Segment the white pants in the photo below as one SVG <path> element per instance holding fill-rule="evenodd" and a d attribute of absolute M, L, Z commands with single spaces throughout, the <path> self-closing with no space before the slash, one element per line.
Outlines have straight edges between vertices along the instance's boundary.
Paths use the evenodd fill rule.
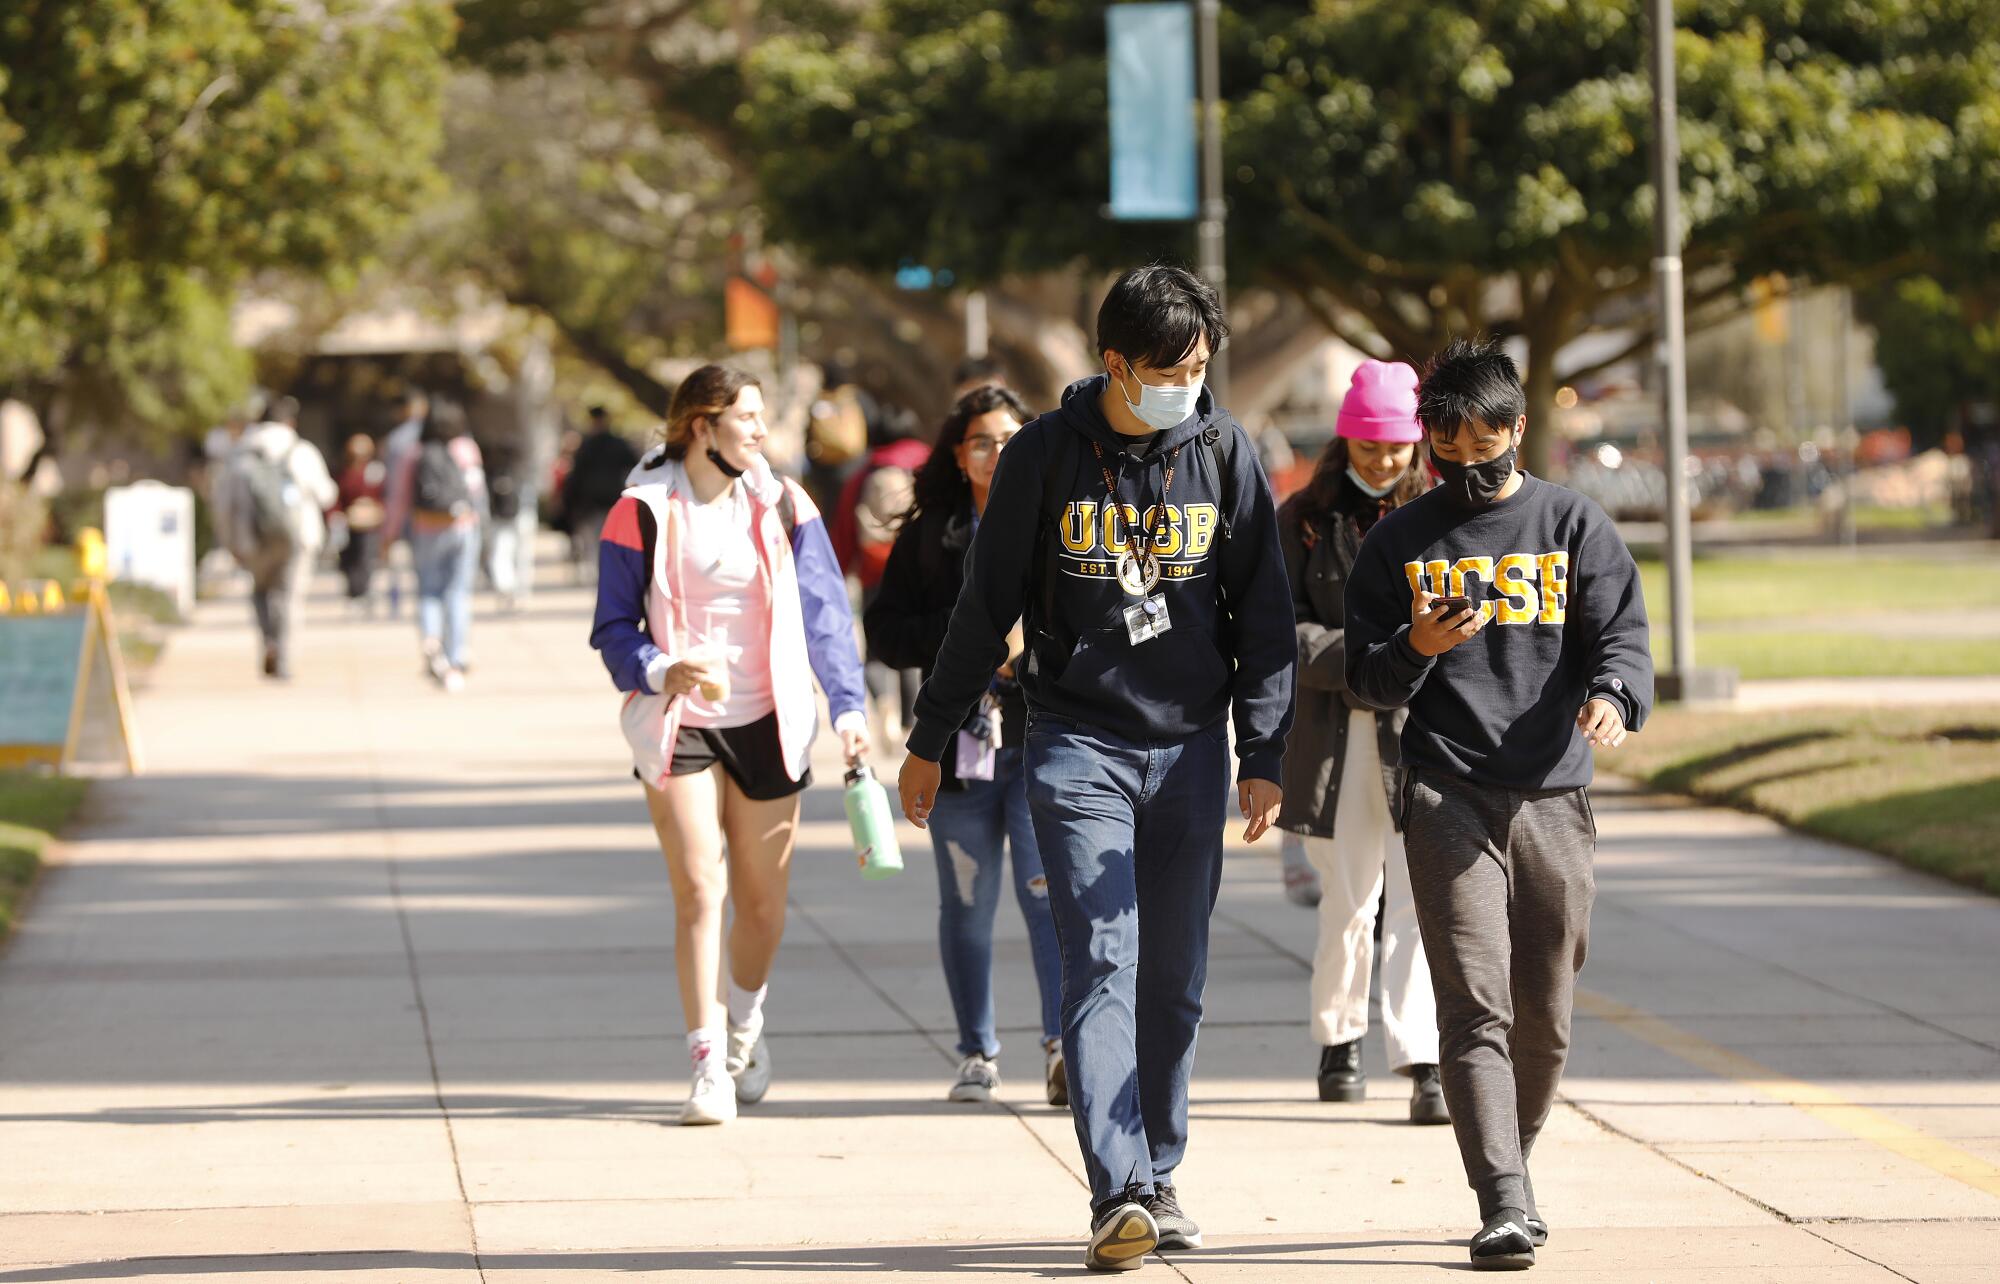
<path fill-rule="evenodd" d="M 1390 1067 L 1404 1073 L 1413 1065 L 1438 1063 L 1436 1004 L 1427 960 L 1418 928 L 1402 837 L 1394 830 L 1383 785 L 1374 713 L 1351 710 L 1332 839 L 1304 836 L 1305 850 L 1323 885 L 1311 986 L 1312 1028 L 1319 1045 L 1332 1046 L 1362 1038 L 1369 1026 L 1369 996 L 1377 899 L 1386 891 L 1381 978 L 1381 1007 Z"/>

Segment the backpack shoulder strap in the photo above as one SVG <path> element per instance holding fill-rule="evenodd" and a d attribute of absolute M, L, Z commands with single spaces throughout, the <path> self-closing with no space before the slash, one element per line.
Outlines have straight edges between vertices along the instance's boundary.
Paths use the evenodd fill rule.
<path fill-rule="evenodd" d="M 1037 626 L 1046 630 L 1055 617 L 1056 580 L 1060 572 L 1057 564 L 1056 540 L 1069 498 L 1067 492 L 1073 469 L 1073 433 L 1052 426 L 1045 438 L 1041 504 L 1041 521 L 1037 524 L 1035 566 L 1040 583 L 1033 599 L 1038 608 Z"/>
<path fill-rule="evenodd" d="M 1220 530 L 1223 541 L 1228 541 L 1232 535 L 1231 515 L 1234 505 L 1232 462 L 1229 457 L 1235 446 L 1235 432 L 1226 433 L 1220 426 L 1211 425 L 1203 431 L 1203 438 L 1208 448 L 1217 473 L 1218 495 L 1222 510 L 1220 514 Z M 1229 439 L 1226 448 L 1223 440 L 1225 436 Z"/>
<path fill-rule="evenodd" d="M 781 482 L 781 493 L 776 505 L 777 513 L 783 526 L 788 544 L 795 542 L 798 525 L 797 509 L 791 483 L 787 480 Z"/>

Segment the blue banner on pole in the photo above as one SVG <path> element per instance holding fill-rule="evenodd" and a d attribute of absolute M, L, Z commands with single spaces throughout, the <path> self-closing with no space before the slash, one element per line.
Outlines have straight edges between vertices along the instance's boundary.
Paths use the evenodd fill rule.
<path fill-rule="evenodd" d="M 1190 220 L 1197 215 L 1197 161 L 1195 47 L 1192 4 L 1179 2 L 1112 5 L 1107 11 L 1111 161 L 1111 216 L 1130 220 Z"/>

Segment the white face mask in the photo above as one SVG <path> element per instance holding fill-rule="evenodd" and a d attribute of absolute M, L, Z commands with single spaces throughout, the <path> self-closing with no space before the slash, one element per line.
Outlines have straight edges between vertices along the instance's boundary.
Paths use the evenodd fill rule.
<path fill-rule="evenodd" d="M 1368 482 L 1350 464 L 1346 469 L 1346 475 L 1351 482 L 1366 494 L 1374 498 L 1381 498 L 1387 495 L 1395 488 L 1396 482 L 1392 481 L 1389 485 L 1378 487 Z"/>
<path fill-rule="evenodd" d="M 1126 394 L 1122 380 L 1117 383 L 1121 396 L 1138 419 L 1157 431 L 1166 431 L 1184 422 L 1194 414 L 1203 381 L 1199 380 L 1188 386 L 1156 386 L 1139 381 L 1141 391 L 1139 402 L 1135 404 Z M 1135 369 L 1131 374 L 1137 380 Z"/>

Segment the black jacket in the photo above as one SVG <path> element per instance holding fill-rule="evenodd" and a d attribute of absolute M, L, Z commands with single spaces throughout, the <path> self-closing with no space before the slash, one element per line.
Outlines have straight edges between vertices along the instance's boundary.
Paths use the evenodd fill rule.
<path fill-rule="evenodd" d="M 974 530 L 973 510 L 969 506 L 957 513 L 923 512 L 896 535 L 874 599 L 863 616 L 869 657 L 896 669 L 918 668 L 928 680 L 945 639 L 953 609 L 964 580 L 965 563 Z M 1019 746 L 1025 738 L 1026 707 L 1018 682 L 996 679 L 993 690 L 1000 697 L 1003 746 Z M 941 759 L 943 789 L 962 789 L 955 772 L 956 754 L 948 747 Z"/>
<path fill-rule="evenodd" d="M 1321 838 L 1332 838 L 1352 709 L 1365 707 L 1348 691 L 1345 673 L 1346 647 L 1344 592 L 1362 538 L 1355 513 L 1379 502 L 1343 481 L 1333 513 L 1311 515 L 1303 527 L 1281 512 L 1279 533 L 1292 595 L 1299 655 L 1296 711 L 1284 758 L 1279 828 Z M 1392 816 L 1398 812 L 1397 785 L 1398 742 L 1407 714 L 1401 709 L 1373 718 L 1384 787 Z"/>
<path fill-rule="evenodd" d="M 1060 407 L 1025 426 L 1003 453 L 936 668 L 919 695 L 909 749 L 920 758 L 938 760 L 1002 660 L 1006 634 L 1035 600 L 1022 679 L 1028 707 L 1137 741 L 1176 741 L 1216 726 L 1234 711 L 1240 777 L 1277 781 L 1291 712 L 1295 649 L 1271 492 L 1247 435 L 1204 389 L 1188 421 L 1143 439 L 1122 437 L 1107 422 L 1098 403 L 1109 381 L 1100 375 L 1071 386 Z M 1123 523 L 1108 519 L 1104 470 L 1136 519 L 1158 506 L 1169 466 L 1174 472 L 1158 549 L 1172 630 L 1136 646 L 1129 641 L 1123 611 L 1135 602 L 1114 579 L 1112 540 L 1123 536 Z M 1204 434 L 1212 432 L 1235 475 L 1221 478 Z"/>

